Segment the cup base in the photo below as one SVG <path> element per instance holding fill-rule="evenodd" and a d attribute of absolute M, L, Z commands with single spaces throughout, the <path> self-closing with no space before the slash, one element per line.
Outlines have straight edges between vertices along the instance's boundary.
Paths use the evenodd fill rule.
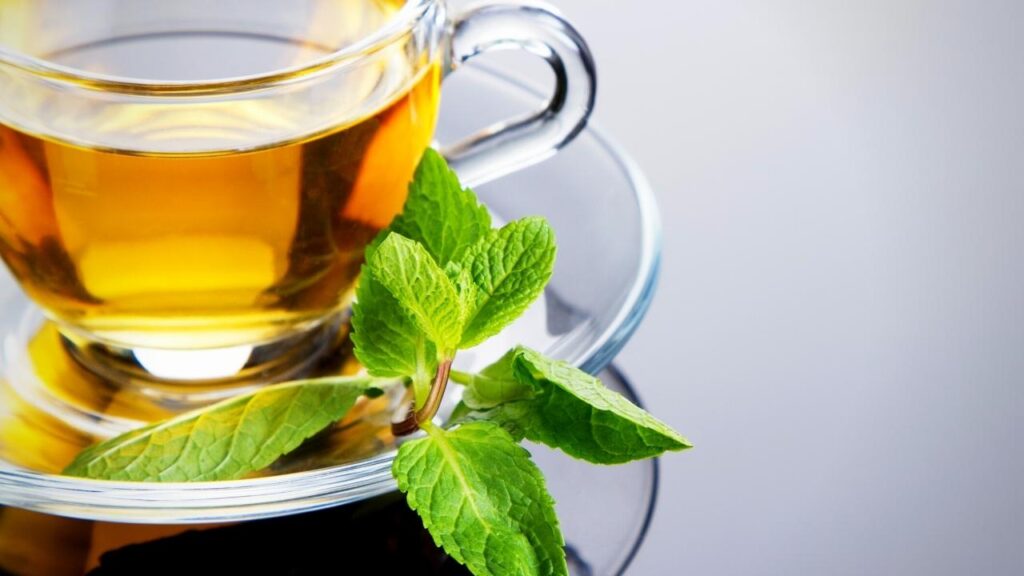
<path fill-rule="evenodd" d="M 88 341 L 61 331 L 58 325 L 46 319 L 38 308 L 26 301 L 23 309 L 10 311 L 22 317 L 13 330 L 0 334 L 4 345 L 0 361 L 2 377 L 15 396 L 0 399 L 0 407 L 9 402 L 54 419 L 54 423 L 97 439 L 107 438 L 179 413 L 273 383 L 303 378 L 357 372 L 360 368 L 354 357 L 348 337 L 348 313 L 337 313 L 307 332 L 259 346 L 190 351 L 175 351 L 144 349 L 124 349 Z M 0 410 L 0 445 L 5 433 Z"/>
<path fill-rule="evenodd" d="M 176 350 L 145 348 L 124 348 L 85 339 L 73 332 L 60 331 L 60 338 L 69 356 L 85 369 L 104 381 L 121 388 L 132 388 L 154 399 L 178 406 L 204 404 L 238 394 L 246 389 L 309 376 L 328 351 L 337 349 L 347 335 L 348 313 L 338 313 L 304 332 L 261 345 L 192 350 Z"/>

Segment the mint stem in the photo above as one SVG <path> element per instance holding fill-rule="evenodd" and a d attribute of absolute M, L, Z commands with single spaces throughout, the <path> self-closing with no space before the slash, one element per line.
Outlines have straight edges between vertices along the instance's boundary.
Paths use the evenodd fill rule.
<path fill-rule="evenodd" d="M 403 420 L 392 424 L 392 432 L 396 437 L 409 435 L 415 432 L 425 423 L 430 423 L 439 409 L 444 396 L 451 371 L 452 358 L 441 362 L 438 366 L 432 386 L 423 407 L 419 410 L 415 411 L 415 404 L 410 405 L 409 412 Z"/>
<path fill-rule="evenodd" d="M 450 380 L 462 385 L 466 385 L 467 386 L 472 384 L 474 380 L 474 375 L 472 374 L 455 370 L 451 370 L 450 375 Z"/>

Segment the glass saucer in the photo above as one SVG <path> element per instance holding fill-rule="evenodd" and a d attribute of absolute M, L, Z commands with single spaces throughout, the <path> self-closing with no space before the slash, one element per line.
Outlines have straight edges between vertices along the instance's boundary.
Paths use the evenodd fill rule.
<path fill-rule="evenodd" d="M 0 508 L 0 574 L 46 574 L 50 576 L 77 575 L 87 571 L 98 576 L 196 572 L 213 573 L 321 574 L 331 572 L 468 576 L 469 572 L 437 548 L 401 495 L 387 494 L 346 506 L 277 518 L 227 524 L 175 526 L 171 525 L 144 526 L 70 519 L 11 508 Z M 655 459 L 613 467 L 582 464 L 545 448 L 529 446 L 546 475 L 548 486 L 556 501 L 572 576 L 622 575 L 644 538 L 656 498 L 658 471 Z M 628 385 L 613 368 L 601 375 L 608 385 L 634 399 Z M 583 490 L 579 479 L 586 477 Z"/>
<path fill-rule="evenodd" d="M 55 332 L 4 272 L 0 286 L 0 504 L 57 515 L 120 522 L 168 524 L 234 521 L 310 511 L 369 498 L 394 490 L 390 469 L 394 453 L 387 409 L 382 400 L 362 404 L 342 423 L 311 441 L 257 477 L 225 482 L 163 484 L 92 481 L 58 475 L 79 449 L 93 442 L 189 406 L 176 406 L 163 394 L 157 401 L 141 389 L 115 388 L 84 373 L 66 354 Z M 552 281 L 544 297 L 515 324 L 480 348 L 461 353 L 456 366 L 463 369 L 479 368 L 500 356 L 509 346 L 521 343 L 596 373 L 606 366 L 633 332 L 648 305 L 657 275 L 659 231 L 653 197 L 641 174 L 615 144 L 591 126 L 560 154 L 538 165 L 477 189 L 499 221 L 541 214 L 550 220 L 558 237 L 559 255 Z M 438 140 L 452 141 L 514 111 L 532 109 L 537 94 L 492 71 L 477 68 L 452 77 L 446 84 Z M 357 371 L 343 339 L 320 374 Z"/>

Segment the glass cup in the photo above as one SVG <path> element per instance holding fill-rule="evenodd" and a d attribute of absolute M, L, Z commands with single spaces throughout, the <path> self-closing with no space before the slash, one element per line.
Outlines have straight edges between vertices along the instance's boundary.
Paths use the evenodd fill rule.
<path fill-rule="evenodd" d="M 442 78 L 476 55 L 495 49 L 521 49 L 544 58 L 555 74 L 555 89 L 545 108 L 529 116 L 501 123 L 442 150 L 467 184 L 479 184 L 550 156 L 581 131 L 592 108 L 595 90 L 594 65 L 582 37 L 558 15 L 540 6 L 488 5 L 450 19 L 444 0 L 175 0 L 0 0 L 0 256 L 28 295 L 56 325 L 73 357 L 107 380 L 181 383 L 284 379 L 298 373 L 336 340 L 361 266 L 364 248 L 401 208 L 415 165 L 434 135 Z"/>

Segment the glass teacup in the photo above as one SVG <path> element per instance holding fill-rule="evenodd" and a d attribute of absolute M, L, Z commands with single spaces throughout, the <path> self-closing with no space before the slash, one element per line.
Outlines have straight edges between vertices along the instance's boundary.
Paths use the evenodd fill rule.
<path fill-rule="evenodd" d="M 29 296 L 57 326 L 73 356 L 105 378 L 175 382 L 287 377 L 334 340 L 360 269 L 364 247 L 399 211 L 418 159 L 433 137 L 443 76 L 478 53 L 513 46 L 545 57 L 555 74 L 556 88 L 546 110 L 496 126 L 444 150 L 455 168 L 471 184 L 497 177 L 550 155 L 579 132 L 592 108 L 595 87 L 592 60 L 580 36 L 556 14 L 535 6 L 491 5 L 451 19 L 442 0 L 262 0 L 211 2 L 207 0 L 0 0 L 0 255 Z"/>

